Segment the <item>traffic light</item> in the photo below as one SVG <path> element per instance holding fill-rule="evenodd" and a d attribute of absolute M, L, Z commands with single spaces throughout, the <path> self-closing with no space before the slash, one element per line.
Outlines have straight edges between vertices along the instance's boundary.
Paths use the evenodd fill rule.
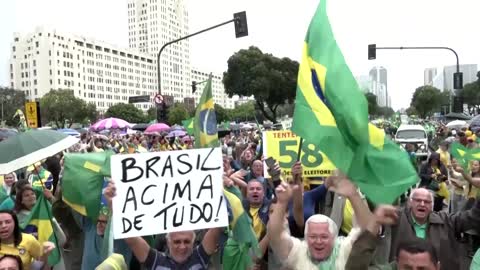
<path fill-rule="evenodd" d="M 372 60 L 376 59 L 376 44 L 369 44 L 368 47 L 368 60 Z"/>
<path fill-rule="evenodd" d="M 458 90 L 463 88 L 463 73 L 461 72 L 456 72 L 452 75 L 454 75 L 453 80 L 454 78 L 454 89 Z"/>
<path fill-rule="evenodd" d="M 197 84 L 196 81 L 192 81 L 192 94 L 196 92 L 197 89 L 196 84 Z"/>
<path fill-rule="evenodd" d="M 245 37 L 243 36 L 248 36 L 248 26 L 247 22 L 246 13 L 244 10 L 243 12 L 235 13 L 234 16 L 235 32 L 236 38 Z"/>

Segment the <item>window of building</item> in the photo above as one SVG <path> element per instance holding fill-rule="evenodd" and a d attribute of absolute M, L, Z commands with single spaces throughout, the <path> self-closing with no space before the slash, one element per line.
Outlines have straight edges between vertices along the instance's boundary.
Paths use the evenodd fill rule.
<path fill-rule="evenodd" d="M 36 88 L 34 90 L 34 95 L 38 95 L 38 92 Z"/>
<path fill-rule="evenodd" d="M 37 72 L 35 68 L 33 71 L 33 75 L 36 76 L 37 76 Z"/>

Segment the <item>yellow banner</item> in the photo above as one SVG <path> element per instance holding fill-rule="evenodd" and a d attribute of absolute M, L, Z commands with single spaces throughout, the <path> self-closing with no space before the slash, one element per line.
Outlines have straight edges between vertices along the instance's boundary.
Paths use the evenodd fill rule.
<path fill-rule="evenodd" d="M 31 128 L 37 128 L 38 126 L 37 107 L 37 103 L 35 102 L 26 102 L 25 105 L 25 109 L 28 126 Z"/>
<path fill-rule="evenodd" d="M 291 168 L 296 161 L 298 156 L 298 150 L 300 141 L 300 137 L 298 137 L 289 130 L 284 130 L 280 131 L 267 131 L 263 133 L 263 151 L 265 158 L 272 157 L 279 162 L 283 176 L 291 176 Z M 311 177 L 330 176 L 335 168 L 332 162 L 328 159 L 326 155 L 319 151 L 315 145 L 309 144 L 304 141 L 302 145 L 302 149 L 300 159 L 304 169 L 303 173 L 304 177 Z"/>

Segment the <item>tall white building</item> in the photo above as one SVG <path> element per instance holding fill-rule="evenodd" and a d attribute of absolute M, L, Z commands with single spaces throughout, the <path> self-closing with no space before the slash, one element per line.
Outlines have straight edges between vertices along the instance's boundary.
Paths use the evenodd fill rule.
<path fill-rule="evenodd" d="M 11 87 L 25 92 L 27 98 L 31 100 L 38 99 L 53 89 L 69 89 L 74 91 L 75 96 L 81 98 L 90 103 L 94 103 L 100 112 L 105 111 L 111 106 L 119 102 L 127 103 L 130 96 L 147 95 L 153 97 L 157 90 L 156 67 L 156 59 L 148 54 L 140 53 L 135 50 L 123 49 L 104 42 L 84 37 L 66 34 L 41 28 L 37 28 L 35 32 L 22 36 L 17 33 L 14 37 L 11 49 L 10 72 Z M 147 110 L 152 104 L 135 104 L 143 110 Z"/>
<path fill-rule="evenodd" d="M 433 81 L 437 74 L 437 68 L 426 68 L 424 71 L 424 85 L 433 85 Z"/>
<path fill-rule="evenodd" d="M 371 85 L 370 90 L 371 88 L 371 93 L 375 94 L 377 97 L 377 101 L 378 105 L 383 107 L 384 106 L 390 107 L 389 100 L 389 96 L 387 84 L 387 72 L 386 68 L 382 67 L 375 67 L 371 69 L 369 73 Z"/>
<path fill-rule="evenodd" d="M 212 74 L 212 92 L 213 98 L 215 103 L 225 108 L 232 109 L 234 108 L 234 100 L 226 95 L 224 87 L 222 80 L 222 74 Z M 204 86 L 204 84 L 198 84 L 199 83 L 204 81 L 208 79 L 210 73 L 203 72 L 197 69 L 193 69 L 191 74 L 192 76 L 192 80 L 197 83 L 197 89 L 193 96 L 195 100 L 195 104 L 198 104 L 202 94 Z"/>
<path fill-rule="evenodd" d="M 128 25 L 129 47 L 151 55 L 155 57 L 163 45 L 168 42 L 189 34 L 188 19 L 188 14 L 183 0 L 127 0 L 128 14 Z M 168 46 L 163 52 L 161 58 L 161 91 L 163 95 L 169 95 L 174 97 L 175 101 L 182 102 L 184 97 L 190 97 L 189 92 L 191 88 L 191 78 L 190 74 L 191 70 L 190 59 L 189 42 L 188 39 Z"/>

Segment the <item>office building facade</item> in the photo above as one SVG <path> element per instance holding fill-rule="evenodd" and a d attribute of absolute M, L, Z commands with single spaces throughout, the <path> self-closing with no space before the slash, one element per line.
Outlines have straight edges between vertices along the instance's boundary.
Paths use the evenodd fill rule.
<path fill-rule="evenodd" d="M 53 89 L 69 89 L 74 91 L 74 95 L 96 105 L 98 111 L 103 112 L 116 103 L 127 103 L 130 96 L 145 95 L 153 96 L 157 91 L 156 68 L 156 59 L 147 54 L 128 49 L 123 49 L 101 41 L 84 37 L 71 35 L 41 28 L 37 28 L 35 32 L 22 36 L 18 34 L 14 35 L 10 65 L 10 73 L 11 87 L 25 92 L 27 98 L 31 100 L 37 100 Z M 147 110 L 152 103 L 136 104 L 139 109 Z"/>

